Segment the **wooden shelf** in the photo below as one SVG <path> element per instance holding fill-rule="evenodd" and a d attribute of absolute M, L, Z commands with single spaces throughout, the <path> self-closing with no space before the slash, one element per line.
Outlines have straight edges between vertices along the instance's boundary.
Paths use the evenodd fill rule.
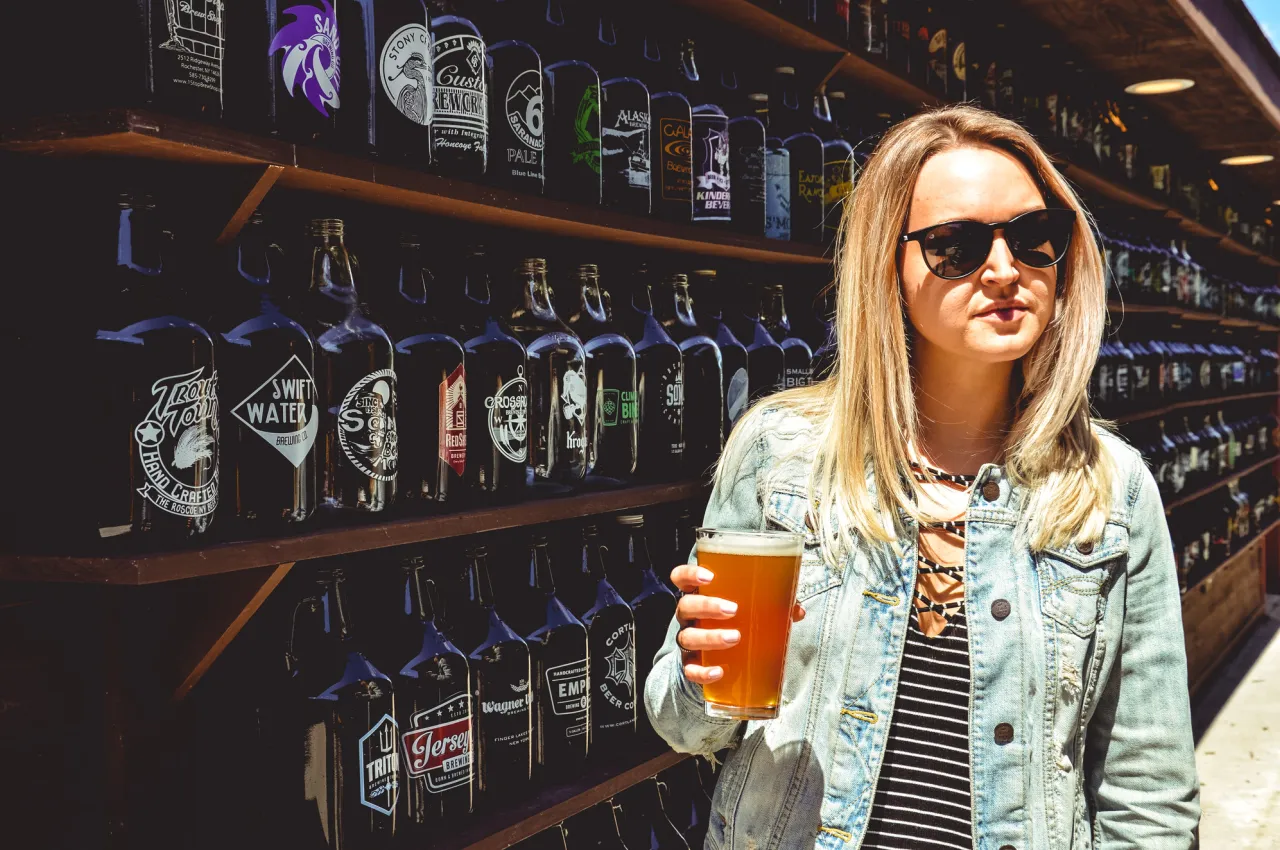
<path fill-rule="evenodd" d="M 144 585 L 245 570 L 311 559 L 442 539 L 676 502 L 701 496 L 707 491 L 700 481 L 640 486 L 526 501 L 519 504 L 329 528 L 303 527 L 298 535 L 219 544 L 186 550 L 112 557 L 7 554 L 0 556 L 0 581 L 59 582 L 122 585 Z"/>
<path fill-rule="evenodd" d="M 949 101 L 908 80 L 883 65 L 858 55 L 802 25 L 775 14 L 748 0 L 679 0 L 686 6 L 697 9 L 708 16 L 740 27 L 785 48 L 827 54 L 841 54 L 833 75 L 857 82 L 860 87 L 914 108 L 942 105 Z M 1197 222 L 1170 204 L 1108 178 L 1087 167 L 1065 161 L 1058 156 L 1060 169 L 1069 180 L 1090 193 L 1123 205 L 1158 213 L 1176 221 L 1189 235 L 1214 240 L 1220 249 L 1249 258 L 1275 268 L 1280 268 L 1280 261 L 1243 244 L 1231 237 Z"/>
<path fill-rule="evenodd" d="M 497 813 L 472 815 L 460 830 L 431 842 L 432 850 L 502 850 L 597 804 L 606 801 L 630 787 L 691 757 L 687 754 L 668 751 L 658 755 L 621 757 L 622 768 L 617 764 L 586 768 L 572 784 L 548 786 L 527 801 L 509 806 Z"/>
<path fill-rule="evenodd" d="M 1113 313 L 1122 314 L 1153 313 L 1166 314 L 1183 320 L 1213 322 L 1229 327 L 1237 327 L 1250 328 L 1268 332 L 1280 332 L 1280 327 L 1257 320 L 1225 316 L 1202 311 L 1190 310 L 1174 305 L 1158 305 L 1113 301 L 1108 301 L 1108 310 Z"/>
<path fill-rule="evenodd" d="M 1217 482 L 1187 494 L 1165 504 L 1164 509 L 1167 515 L 1175 509 L 1183 506 L 1225 487 L 1232 481 L 1275 463 L 1280 458 L 1280 454 L 1273 454 L 1242 469 L 1237 469 L 1230 475 Z"/>
<path fill-rule="evenodd" d="M 830 263 L 822 247 L 774 241 L 690 225 L 673 224 L 603 208 L 564 202 L 431 174 L 401 166 L 271 139 L 140 109 L 115 109 L 92 114 L 52 116 L 6 126 L 0 133 L 0 149 L 46 156 L 110 155 L 212 165 L 273 167 L 272 178 L 277 185 L 493 226 L 670 251 L 777 264 L 822 265 Z"/>
<path fill-rule="evenodd" d="M 1267 391 L 1217 397 L 1188 400 L 1149 410 L 1132 412 L 1112 419 L 1116 424 L 1127 424 L 1157 417 L 1177 410 L 1225 404 L 1253 399 L 1270 398 L 1280 396 L 1280 391 Z"/>
<path fill-rule="evenodd" d="M 1241 549 L 1231 554 L 1221 563 L 1216 566 L 1209 572 L 1187 588 L 1183 595 L 1185 596 L 1205 586 L 1206 582 L 1211 580 L 1218 574 L 1232 565 L 1241 558 L 1246 556 L 1252 549 L 1263 544 L 1267 535 L 1280 526 L 1280 520 L 1276 520 L 1260 531 Z"/>

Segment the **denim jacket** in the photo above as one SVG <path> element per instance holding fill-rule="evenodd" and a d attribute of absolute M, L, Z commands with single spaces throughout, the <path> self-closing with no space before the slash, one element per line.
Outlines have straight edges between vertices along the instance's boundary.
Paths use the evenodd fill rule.
<path fill-rule="evenodd" d="M 971 661 L 970 740 L 974 850 L 1187 850 L 1198 845 L 1199 793 L 1194 757 L 1179 590 L 1170 540 L 1157 487 L 1137 452 L 1117 438 L 1103 434 L 1117 471 L 1113 504 L 1100 542 L 1032 552 L 1016 533 L 1022 496 L 997 465 L 984 465 L 970 494 L 966 517 L 965 586 Z M 826 563 L 808 522 L 806 484 L 816 442 L 805 418 L 769 409 L 758 419 L 742 463 L 714 488 L 704 525 L 721 528 L 783 528 L 806 536 L 797 596 L 807 615 L 792 627 L 779 717 L 745 722 L 705 717 L 701 689 L 684 678 L 674 622 L 644 689 L 652 725 L 676 751 L 709 754 L 731 746 L 714 794 L 707 850 L 857 850 L 863 841 L 891 721 L 915 580 L 917 528 L 911 523 L 897 545 L 862 545 L 841 564 Z M 1012 724 L 1012 741 L 995 734 L 1001 724 Z"/>

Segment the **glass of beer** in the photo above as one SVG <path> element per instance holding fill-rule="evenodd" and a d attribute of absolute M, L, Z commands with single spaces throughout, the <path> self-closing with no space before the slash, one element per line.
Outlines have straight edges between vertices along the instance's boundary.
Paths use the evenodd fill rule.
<path fill-rule="evenodd" d="M 697 622 L 699 628 L 736 629 L 742 634 L 739 643 L 726 649 L 702 651 L 702 665 L 723 667 L 723 678 L 703 687 L 707 716 L 736 719 L 771 719 L 777 716 L 804 539 L 790 532 L 724 530 L 698 528 L 696 548 L 697 563 L 713 572 L 712 582 L 699 588 L 700 593 L 738 603 L 737 613 L 731 618 Z"/>

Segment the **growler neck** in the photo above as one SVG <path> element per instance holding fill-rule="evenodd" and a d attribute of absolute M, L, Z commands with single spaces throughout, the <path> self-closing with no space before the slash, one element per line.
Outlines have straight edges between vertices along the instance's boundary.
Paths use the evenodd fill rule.
<path fill-rule="evenodd" d="M 719 324 L 723 319 L 723 307 L 720 293 L 717 288 L 717 279 L 714 272 L 700 272 L 694 271 L 693 276 L 698 285 L 696 290 L 698 294 L 698 314 L 704 321 L 711 320 Z"/>
<path fill-rule="evenodd" d="M 550 558 L 546 541 L 542 540 L 531 545 L 527 580 L 527 586 L 532 590 L 548 596 L 554 595 L 556 590 L 552 573 Z"/>
<path fill-rule="evenodd" d="M 687 282 L 683 283 L 669 280 L 663 286 L 662 296 L 657 300 L 654 310 L 654 315 L 665 327 L 677 324 L 692 329 L 696 329 L 696 323 L 693 317 L 692 306 L 687 287 Z"/>
<path fill-rule="evenodd" d="M 608 321 L 603 298 L 599 285 L 598 276 L 592 271 L 580 270 L 578 277 L 579 283 L 580 311 L 597 323 L 604 324 Z"/>
<path fill-rule="evenodd" d="M 471 555 L 468 571 L 468 600 L 474 605 L 490 611 L 493 607 L 493 592 L 487 565 L 487 553 L 481 552 Z"/>
<path fill-rule="evenodd" d="M 430 288 L 434 283 L 433 275 L 423 262 L 423 252 L 420 245 L 415 243 L 402 242 L 399 247 L 399 257 L 397 267 L 397 288 L 400 298 L 417 308 L 425 311 L 429 306 Z"/>
<path fill-rule="evenodd" d="M 550 289 L 547 281 L 545 264 L 540 261 L 525 261 L 517 271 L 516 276 L 521 299 L 512 316 L 513 320 L 528 315 L 541 322 L 557 322 L 557 317 L 551 303 Z"/>
<path fill-rule="evenodd" d="M 358 302 L 353 263 L 340 235 L 318 234 L 313 236 L 311 266 L 310 293 L 340 305 L 348 311 L 355 309 Z"/>
<path fill-rule="evenodd" d="M 783 289 L 779 286 L 770 286 L 765 289 L 761 304 L 760 316 L 767 329 L 772 333 L 776 330 L 781 332 L 786 336 L 790 336 L 791 326 L 786 312 Z"/>
<path fill-rule="evenodd" d="M 408 567 L 406 571 L 406 587 L 407 603 L 410 608 L 410 613 L 423 623 L 433 622 L 436 618 L 436 603 L 434 582 L 423 575 L 425 571 L 423 562 L 421 558 L 415 558 Z"/>
<path fill-rule="evenodd" d="M 491 303 L 490 277 L 487 257 L 485 253 L 477 251 L 471 251 L 464 260 L 462 268 L 462 278 L 460 282 L 460 291 L 454 294 L 464 296 L 480 304 L 487 305 Z"/>
<path fill-rule="evenodd" d="M 694 42 L 687 39 L 680 44 L 676 67 L 676 80 L 679 91 L 687 97 L 691 105 L 701 104 L 702 100 L 701 95 L 703 88 L 696 62 Z"/>
<path fill-rule="evenodd" d="M 582 572 L 595 583 L 607 582 L 607 572 L 604 558 L 607 550 L 600 541 L 598 535 L 592 534 L 585 536 L 583 548 L 583 567 Z"/>
<path fill-rule="evenodd" d="M 164 269 L 164 236 L 154 209 L 146 206 L 121 205 L 117 217 L 116 266 L 131 283 L 128 288 L 138 286 L 139 282 L 156 281 L 162 277 Z"/>
<path fill-rule="evenodd" d="M 351 641 L 351 633 L 348 616 L 348 606 L 343 586 L 345 579 L 342 575 L 334 573 L 323 580 L 324 590 L 322 597 L 326 633 L 345 643 Z"/>

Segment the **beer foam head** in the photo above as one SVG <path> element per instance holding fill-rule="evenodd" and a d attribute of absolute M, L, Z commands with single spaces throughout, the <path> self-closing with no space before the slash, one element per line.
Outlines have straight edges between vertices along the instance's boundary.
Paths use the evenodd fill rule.
<path fill-rule="evenodd" d="M 704 536 L 700 533 L 696 543 L 698 552 L 721 554 L 733 554 L 760 557 L 785 557 L 799 555 L 803 549 L 803 538 L 799 535 L 786 532 L 741 532 L 717 530 L 713 536 Z"/>

